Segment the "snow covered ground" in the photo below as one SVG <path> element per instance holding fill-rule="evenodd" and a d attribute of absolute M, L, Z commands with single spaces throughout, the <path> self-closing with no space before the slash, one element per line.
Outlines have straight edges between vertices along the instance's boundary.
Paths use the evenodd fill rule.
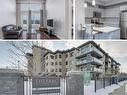
<path fill-rule="evenodd" d="M 125 84 L 127 84 L 127 81 L 124 81 L 117 84 L 119 85 L 114 84 L 110 86 L 108 86 L 104 88 L 100 89 L 95 92 L 94 89 L 94 81 L 90 81 L 92 82 L 87 86 L 85 84 L 84 89 L 84 95 L 109 95 L 109 93 L 113 92 L 115 89 L 119 88 Z"/>

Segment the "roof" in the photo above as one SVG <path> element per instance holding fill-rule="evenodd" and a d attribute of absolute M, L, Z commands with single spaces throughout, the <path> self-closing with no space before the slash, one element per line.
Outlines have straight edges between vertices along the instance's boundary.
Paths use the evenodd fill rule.
<path fill-rule="evenodd" d="M 54 52 L 50 51 L 52 52 L 48 52 L 43 56 L 45 56 L 50 53 L 51 54 L 53 54 L 62 53 L 60 54 L 70 52 L 76 49 L 76 48 L 73 47 L 73 48 L 65 50 L 58 50 Z"/>

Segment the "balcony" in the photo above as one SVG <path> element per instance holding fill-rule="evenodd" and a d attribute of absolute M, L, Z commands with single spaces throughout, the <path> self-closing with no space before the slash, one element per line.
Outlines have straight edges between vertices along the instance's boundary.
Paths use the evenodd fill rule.
<path fill-rule="evenodd" d="M 101 65 L 99 66 L 103 65 L 103 62 L 100 60 L 96 58 L 91 56 L 91 57 L 84 60 L 81 60 L 77 62 L 77 65 L 84 65 L 88 64 L 95 65 Z"/>
<path fill-rule="evenodd" d="M 109 68 L 105 71 L 105 75 L 112 75 L 111 70 L 111 68 Z"/>
<path fill-rule="evenodd" d="M 98 49 L 94 47 L 92 48 L 88 48 L 81 52 L 81 51 L 77 54 L 77 58 L 82 58 L 88 54 L 91 53 L 91 55 L 98 56 L 96 57 L 102 58 L 103 57 L 103 53 L 98 50 Z"/>
<path fill-rule="evenodd" d="M 92 71 L 96 73 L 103 73 L 103 70 L 99 68 L 93 68 L 93 70 Z"/>

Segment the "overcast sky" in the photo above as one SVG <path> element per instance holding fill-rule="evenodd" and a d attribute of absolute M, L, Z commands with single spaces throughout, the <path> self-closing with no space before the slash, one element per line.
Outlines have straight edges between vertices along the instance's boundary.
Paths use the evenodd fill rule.
<path fill-rule="evenodd" d="M 121 64 L 121 68 L 120 66 L 122 72 L 127 72 L 127 60 L 126 62 L 127 58 L 127 42 L 125 41 L 95 41 L 98 45 L 99 43 L 101 47 L 112 57 L 118 62 Z M 39 44 L 39 45 L 47 48 L 53 51 L 55 51 L 59 49 L 60 50 L 64 50 L 74 47 L 76 47 L 86 42 L 87 41 L 43 41 L 45 42 L 40 41 Z M 0 42 L 0 65 L 1 67 L 5 66 L 4 67 L 9 65 L 10 63 L 8 62 L 9 58 L 9 48 L 12 48 L 6 43 L 8 42 Z"/>

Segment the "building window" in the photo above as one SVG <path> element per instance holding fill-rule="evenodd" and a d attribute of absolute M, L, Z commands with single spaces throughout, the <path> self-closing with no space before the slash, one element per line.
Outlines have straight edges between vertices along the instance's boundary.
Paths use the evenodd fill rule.
<path fill-rule="evenodd" d="M 55 62 L 55 65 L 57 65 L 57 62 Z"/>
<path fill-rule="evenodd" d="M 46 58 L 47 61 L 48 57 L 48 55 Z"/>
<path fill-rule="evenodd" d="M 60 61 L 59 64 L 60 65 L 62 65 Z"/>
<path fill-rule="evenodd" d="M 52 55 L 50 55 L 51 59 L 54 59 L 54 56 Z"/>
<path fill-rule="evenodd" d="M 47 71 L 48 73 L 48 68 Z"/>
<path fill-rule="evenodd" d="M 54 71 L 57 72 L 57 69 Z"/>
<path fill-rule="evenodd" d="M 70 57 L 73 57 L 74 52 L 71 52 L 70 55 Z"/>
<path fill-rule="evenodd" d="M 67 67 L 66 69 L 66 73 L 68 71 Z"/>
<path fill-rule="evenodd" d="M 46 63 L 46 66 L 48 66 L 48 63 Z"/>
<path fill-rule="evenodd" d="M 68 54 L 66 54 L 66 58 L 68 58 Z"/>
<path fill-rule="evenodd" d="M 63 55 L 59 54 L 59 58 L 62 58 L 62 56 Z"/>
<path fill-rule="evenodd" d="M 57 59 L 57 55 L 55 55 L 55 59 Z"/>
<path fill-rule="evenodd" d="M 54 64 L 54 62 L 51 62 L 52 67 Z"/>
<path fill-rule="evenodd" d="M 81 67 L 81 71 L 83 71 L 83 67 Z"/>
<path fill-rule="evenodd" d="M 51 72 L 54 72 L 54 69 L 51 69 Z"/>
<path fill-rule="evenodd" d="M 61 68 L 60 67 L 59 72 L 62 72 Z"/>
<path fill-rule="evenodd" d="M 66 65 L 68 65 L 68 61 L 66 61 Z"/>

